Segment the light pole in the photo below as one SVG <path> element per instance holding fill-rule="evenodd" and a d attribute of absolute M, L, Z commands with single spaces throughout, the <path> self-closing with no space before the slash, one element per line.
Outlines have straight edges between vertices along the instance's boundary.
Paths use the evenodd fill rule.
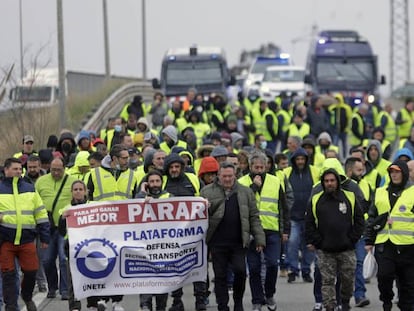
<path fill-rule="evenodd" d="M 142 63 L 143 69 L 143 77 L 144 81 L 147 77 L 146 62 L 146 13 L 145 4 L 146 0 L 142 0 L 142 59 L 143 65 Z"/>
<path fill-rule="evenodd" d="M 59 97 L 60 119 L 60 129 L 66 128 L 66 107 L 65 103 L 66 99 L 66 92 L 65 73 L 64 50 L 64 42 L 63 19 L 63 9 L 62 0 L 57 0 L 57 26 L 58 60 L 59 82 Z"/>
<path fill-rule="evenodd" d="M 104 37 L 104 43 L 105 63 L 105 75 L 106 79 L 110 79 L 110 50 L 109 45 L 108 24 L 107 4 L 107 0 L 103 0 L 102 5 L 103 3 L 103 17 Z"/>
<path fill-rule="evenodd" d="M 22 0 L 19 0 L 19 18 L 20 36 L 20 77 L 22 81 L 23 79 L 24 74 L 23 55 L 23 41 L 22 16 Z"/>

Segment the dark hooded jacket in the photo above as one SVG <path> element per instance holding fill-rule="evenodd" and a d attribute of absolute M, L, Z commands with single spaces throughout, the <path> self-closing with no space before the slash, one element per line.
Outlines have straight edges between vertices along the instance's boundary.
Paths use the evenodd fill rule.
<path fill-rule="evenodd" d="M 321 181 L 323 189 L 323 193 L 314 194 L 319 197 L 314 203 L 311 197 L 307 207 L 305 225 L 306 223 L 306 243 L 313 245 L 318 249 L 327 252 L 341 252 L 355 249 L 354 245 L 360 238 L 363 232 L 364 226 L 364 217 L 358 200 L 350 201 L 341 186 L 341 180 L 339 175 L 335 169 L 328 169 L 321 175 Z M 334 174 L 338 185 L 337 190 L 331 193 L 326 191 L 323 185 L 323 179 L 328 174 Z"/>
<path fill-rule="evenodd" d="M 300 148 L 294 152 L 292 156 L 292 169 L 290 175 L 288 175 L 288 179 L 292 187 L 294 194 L 294 202 L 291 211 L 291 220 L 299 221 L 304 220 L 305 215 L 306 205 L 312 190 L 313 185 L 313 181 L 312 176 L 309 165 L 309 160 L 308 156 L 306 152 L 303 148 Z M 299 156 L 304 156 L 306 159 L 305 169 L 301 170 L 296 166 L 295 158 Z"/>
<path fill-rule="evenodd" d="M 64 159 L 65 163 L 69 163 L 70 161 L 71 154 L 77 153 L 76 152 L 77 145 L 75 141 L 72 133 L 68 132 L 63 132 L 65 133 L 62 133 L 57 144 L 56 151 L 59 151 L 64 157 Z M 65 150 L 65 148 L 63 145 L 63 141 L 68 139 L 71 140 L 72 144 L 72 145 L 70 150 Z"/>
<path fill-rule="evenodd" d="M 167 176 L 167 181 L 163 189 L 175 196 L 193 196 L 198 193 L 200 189 L 195 189 L 195 187 L 188 176 L 189 173 L 184 173 L 184 166 L 185 164 L 183 159 L 176 153 L 172 153 L 166 157 L 164 161 L 164 175 Z M 181 173 L 178 177 L 174 178 L 169 175 L 169 166 L 174 163 L 179 163 L 181 166 Z"/>

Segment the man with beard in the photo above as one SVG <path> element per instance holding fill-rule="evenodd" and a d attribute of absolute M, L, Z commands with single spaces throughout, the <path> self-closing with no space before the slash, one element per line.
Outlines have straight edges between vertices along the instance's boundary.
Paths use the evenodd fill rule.
<path fill-rule="evenodd" d="M 41 164 L 40 157 L 36 155 L 30 155 L 26 163 L 27 168 L 26 173 L 23 178 L 23 180 L 34 185 L 39 177 L 46 174 L 47 172 L 41 168 Z M 43 265 L 39 265 L 39 267 L 36 276 L 36 281 L 38 288 L 40 292 L 47 292 L 47 282 L 44 270 Z M 38 236 L 36 240 L 38 258 L 41 258 L 40 246 L 41 244 Z"/>
<path fill-rule="evenodd" d="M 254 152 L 249 159 L 250 174 L 246 175 L 239 179 L 240 184 L 250 188 L 255 194 L 257 206 L 259 210 L 261 223 L 265 233 L 266 241 L 266 248 L 263 250 L 266 268 L 266 274 L 263 288 L 261 275 L 262 267 L 262 257 L 260 252 L 257 252 L 256 247 L 257 242 L 253 240 L 247 253 L 247 261 L 250 273 L 249 278 L 252 297 L 253 311 L 260 311 L 263 304 L 266 304 L 269 310 L 276 310 L 276 303 L 273 297 L 276 291 L 276 286 L 278 267 L 281 249 L 281 241 L 287 241 L 290 229 L 289 216 L 289 211 L 287 207 L 285 194 L 279 178 L 266 172 L 267 156 L 260 152 Z"/>
<path fill-rule="evenodd" d="M 146 176 L 141 184 L 140 192 L 136 196 L 136 198 L 144 198 L 148 200 L 152 198 L 156 199 L 163 198 L 168 198 L 172 195 L 166 191 L 162 191 L 162 174 L 156 170 L 151 170 Z M 156 310 L 165 310 L 167 305 L 168 293 L 162 294 L 154 294 L 156 295 L 148 294 L 140 294 L 140 302 L 141 310 L 146 311 L 153 310 L 152 305 L 152 297 L 155 296 L 156 302 Z"/>
<path fill-rule="evenodd" d="M 200 191 L 200 182 L 196 175 L 184 172 L 184 161 L 177 153 L 172 153 L 165 158 L 164 163 L 164 189 L 175 196 L 198 196 Z M 195 303 L 195 310 L 199 311 L 206 310 L 206 282 L 194 282 L 193 285 L 194 289 Z M 183 292 L 182 287 L 172 292 L 173 302 L 172 306 L 169 309 L 169 311 L 184 311 L 184 304 L 182 300 Z"/>
<path fill-rule="evenodd" d="M 137 178 L 134 173 L 134 171 L 128 168 L 129 155 L 128 150 L 125 146 L 117 144 L 112 147 L 109 155 L 105 156 L 102 161 L 101 166 L 91 170 L 90 176 L 87 184 L 90 201 L 113 201 L 129 199 L 133 198 L 135 196 L 137 184 Z M 114 295 L 105 297 L 93 296 L 87 298 L 87 307 L 91 308 L 106 309 L 106 302 L 112 298 L 113 311 L 125 311 L 121 304 L 123 296 L 121 295 Z"/>
<path fill-rule="evenodd" d="M 375 257 L 378 264 L 378 287 L 380 294 L 380 299 L 383 303 L 383 311 L 389 311 L 392 309 L 392 301 L 394 296 L 393 287 L 394 279 L 398 279 L 398 306 L 400 310 L 407 311 L 413 310 L 414 306 L 414 244 L 413 240 L 414 232 L 414 189 L 409 179 L 409 170 L 406 162 L 399 160 L 395 160 L 388 168 L 390 182 L 388 186 L 376 190 L 375 197 L 374 206 L 370 209 L 368 222 L 365 236 L 366 250 L 370 252 L 375 244 Z"/>
<path fill-rule="evenodd" d="M 311 251 L 317 250 L 318 263 L 322 276 L 322 292 L 323 304 L 326 311 L 334 311 L 336 307 L 336 300 L 335 281 L 338 272 L 341 281 L 341 286 L 342 310 L 346 311 L 350 310 L 349 302 L 353 293 L 354 279 L 354 274 L 356 266 L 355 249 L 356 242 L 360 239 L 364 226 L 364 222 L 363 213 L 359 202 L 353 192 L 342 189 L 340 177 L 335 169 L 327 169 L 321 176 L 322 191 L 314 194 L 309 201 L 306 212 L 306 240 L 307 246 Z"/>
<path fill-rule="evenodd" d="M 177 129 L 172 125 L 167 125 L 161 132 L 163 140 L 163 141 L 160 145 L 160 149 L 164 151 L 165 151 L 166 155 L 171 153 L 171 149 L 176 146 L 182 147 L 187 150 L 187 143 L 179 139 L 178 140 L 178 136 Z"/>
<path fill-rule="evenodd" d="M 23 178 L 27 182 L 34 184 L 40 176 L 45 175 L 47 172 L 41 168 L 41 161 L 39 156 L 35 155 L 31 155 L 27 160 L 26 164 L 27 168 L 26 173 Z"/>

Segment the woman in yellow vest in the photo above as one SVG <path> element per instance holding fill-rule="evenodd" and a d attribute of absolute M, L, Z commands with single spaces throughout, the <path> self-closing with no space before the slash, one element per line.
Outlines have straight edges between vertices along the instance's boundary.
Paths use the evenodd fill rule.
<path fill-rule="evenodd" d="M 399 284 L 398 289 L 398 306 L 400 310 L 414 310 L 414 264 L 413 260 L 414 252 L 414 187 L 408 182 L 409 178 L 409 172 L 407 164 L 403 161 L 397 160 L 388 167 L 390 182 L 389 186 L 383 187 L 376 190 L 374 207 L 370 210 L 367 228 L 365 233 L 366 247 L 367 251 L 372 251 L 375 244 L 375 256 L 378 266 L 378 271 L 377 275 L 378 283 L 378 288 L 380 292 L 380 299 L 383 303 L 383 310 L 388 311 L 392 310 L 392 301 L 394 296 L 393 289 L 394 280 L 398 279 Z"/>

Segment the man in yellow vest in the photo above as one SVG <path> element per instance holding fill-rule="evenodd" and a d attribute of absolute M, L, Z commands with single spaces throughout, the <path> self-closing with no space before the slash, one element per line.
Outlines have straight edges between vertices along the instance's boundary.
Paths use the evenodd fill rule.
<path fill-rule="evenodd" d="M 366 152 L 368 161 L 372 164 L 373 168 L 377 170 L 381 177 L 382 179 L 387 173 L 387 169 L 391 162 L 387 160 L 382 157 L 382 150 L 381 143 L 377 140 L 374 139 L 369 141 Z"/>
<path fill-rule="evenodd" d="M 41 246 L 42 249 L 47 249 L 50 240 L 49 231 L 49 223 L 46 210 L 39 195 L 35 190 L 32 184 L 27 183 L 21 178 L 22 172 L 22 165 L 20 160 L 15 158 L 9 158 L 4 163 L 4 168 L 5 178 L 0 184 L 0 232 L 1 240 L 0 250 L 1 254 L 0 258 L 0 262 L 2 277 L 3 293 L 2 297 L 5 303 L 5 310 L 18 310 L 18 303 L 19 291 L 16 285 L 17 275 L 17 271 L 16 262 L 18 262 L 24 276 L 24 280 L 21 284 L 21 296 L 26 305 L 27 311 L 37 311 L 36 306 L 32 299 L 34 289 L 36 280 L 36 274 L 39 264 L 39 260 L 37 255 L 35 242 L 36 236 L 40 236 Z"/>
<path fill-rule="evenodd" d="M 380 294 L 380 299 L 383 303 L 383 311 L 389 311 L 392 309 L 392 301 L 394 296 L 393 287 L 394 279 L 397 278 L 399 283 L 398 290 L 398 306 L 400 310 L 405 310 L 409 311 L 414 309 L 414 264 L 413 260 L 414 252 L 414 188 L 409 181 L 409 172 L 407 164 L 404 161 L 398 160 L 391 164 L 388 169 L 390 180 L 390 185 L 376 190 L 375 197 L 374 206 L 369 212 L 369 216 L 368 223 L 365 235 L 366 250 L 372 252 L 375 244 L 375 256 L 378 266 L 378 287 Z"/>
<path fill-rule="evenodd" d="M 109 155 L 106 156 L 102 161 L 101 166 L 91 170 L 89 179 L 87 184 L 90 201 L 114 201 L 134 198 L 136 193 L 137 183 L 137 179 L 134 171 L 128 168 L 129 155 L 128 150 L 125 146 L 117 144 L 112 147 Z M 124 309 L 121 305 L 123 295 L 113 295 L 115 296 L 99 297 L 88 297 L 88 307 L 106 307 L 106 303 L 110 298 L 114 307 L 113 310 L 120 311 L 124 311 Z"/>
<path fill-rule="evenodd" d="M 414 120 L 414 100 L 412 99 L 407 99 L 405 103 L 405 105 L 398 113 L 395 122 L 397 124 L 398 128 L 398 134 L 401 140 L 403 138 L 408 138 L 410 135 L 410 130 L 413 124 Z"/>
<path fill-rule="evenodd" d="M 281 185 L 281 181 L 278 177 L 266 173 L 266 167 L 267 159 L 266 155 L 260 152 L 255 152 L 249 158 L 250 175 L 246 175 L 239 179 L 239 183 L 252 189 L 256 197 L 256 202 L 259 210 L 261 223 L 265 232 L 266 240 L 266 247 L 263 251 L 266 269 L 266 274 L 263 287 L 261 274 L 262 270 L 262 255 L 256 251 L 256 242 L 252 241 L 247 254 L 247 261 L 250 273 L 249 278 L 252 297 L 253 311 L 260 311 L 263 304 L 266 304 L 269 310 L 276 310 L 276 303 L 274 297 L 276 290 L 276 285 L 278 269 L 278 264 L 280 257 L 282 241 L 287 242 L 290 230 L 289 211 L 287 207 L 285 193 Z"/>
<path fill-rule="evenodd" d="M 161 136 L 162 134 L 163 141 L 160 145 L 160 149 L 164 151 L 167 155 L 170 154 L 172 148 L 175 146 L 184 147 L 182 148 L 187 149 L 187 143 L 179 139 L 178 140 L 178 136 L 177 129 L 172 125 L 167 125 L 161 132 Z"/>
<path fill-rule="evenodd" d="M 341 306 L 343 311 L 350 310 L 349 302 L 353 294 L 354 284 L 354 274 L 356 266 L 355 245 L 360 238 L 364 228 L 364 221 L 362 209 L 353 192 L 342 189 L 340 177 L 335 169 L 328 169 L 321 175 L 321 183 L 324 191 L 316 193 L 310 198 L 306 211 L 306 240 L 307 246 L 311 251 L 316 250 L 318 258 L 318 263 L 322 278 L 322 292 L 323 304 L 326 311 L 334 311 L 336 308 L 336 299 L 335 282 L 338 272 L 341 278 Z"/>
<path fill-rule="evenodd" d="M 363 139 L 367 138 L 367 124 L 364 119 L 368 112 L 368 105 L 364 104 L 360 104 L 360 106 L 358 106 L 357 111 L 353 114 L 351 122 L 351 128 L 349 140 L 351 147 L 359 146 L 363 145 L 362 144 Z"/>
<path fill-rule="evenodd" d="M 163 189 L 175 196 L 198 196 L 200 192 L 200 183 L 198 177 L 194 174 L 184 172 L 184 161 L 177 153 L 172 153 L 166 157 L 164 161 L 164 176 Z M 206 286 L 206 282 L 194 282 L 193 285 L 195 300 L 195 311 L 202 311 L 206 310 L 206 297 L 207 293 Z M 182 300 L 183 292 L 182 287 L 172 292 L 173 301 L 172 305 L 169 309 L 169 311 L 184 311 L 184 304 Z"/>
<path fill-rule="evenodd" d="M 275 152 L 276 147 L 277 143 L 278 125 L 277 117 L 276 117 L 275 113 L 270 110 L 266 101 L 262 100 L 261 99 L 259 107 L 252 110 L 252 122 L 256 128 L 256 134 L 263 134 L 267 142 L 267 148 Z"/>

